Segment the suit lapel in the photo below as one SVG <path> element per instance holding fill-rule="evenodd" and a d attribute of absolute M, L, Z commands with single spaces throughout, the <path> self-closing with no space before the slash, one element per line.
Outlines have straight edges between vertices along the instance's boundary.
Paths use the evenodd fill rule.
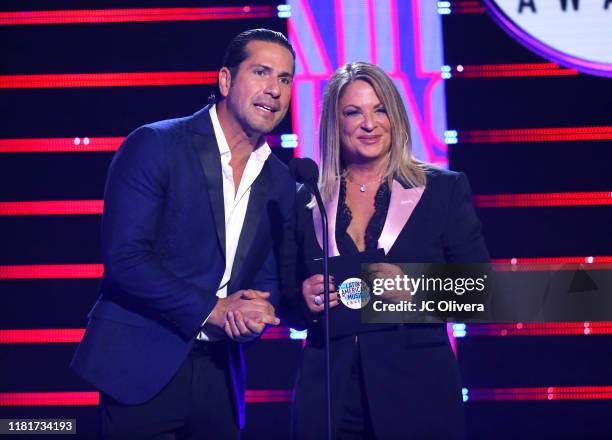
<path fill-rule="evenodd" d="M 340 185 L 340 181 L 339 178 L 336 182 L 331 199 L 325 202 L 325 208 L 328 220 L 328 234 L 329 256 L 331 257 L 340 255 L 337 246 L 335 235 L 335 227 Z M 316 237 L 319 245 L 323 250 L 323 230 L 321 222 L 321 215 L 318 206 L 315 206 L 312 210 L 313 221 Z"/>
<path fill-rule="evenodd" d="M 199 157 L 205 176 L 211 207 L 215 222 L 218 241 L 224 255 L 226 251 L 225 224 L 224 204 L 223 195 L 223 187 L 220 156 L 214 132 L 208 111 L 208 107 L 195 114 L 193 142 Z"/>
<path fill-rule="evenodd" d="M 240 278 L 246 258 L 256 236 L 261 220 L 265 214 L 264 210 L 268 199 L 271 180 L 271 176 L 269 162 L 267 159 L 261 172 L 251 187 L 249 197 L 246 215 L 243 224 L 235 256 L 230 279 L 230 283 L 235 287 Z"/>
<path fill-rule="evenodd" d="M 378 241 L 378 247 L 384 249 L 387 255 L 400 233 L 407 223 L 420 200 L 425 188 L 423 187 L 404 188 L 397 180 L 394 180 L 391 193 L 391 197 L 386 219 L 384 226 Z"/>
<path fill-rule="evenodd" d="M 391 197 L 388 211 L 384 226 L 378 241 L 378 248 L 383 248 L 387 255 L 400 233 L 407 223 L 420 200 L 425 187 L 405 188 L 398 181 L 394 180 L 392 186 Z M 339 255 L 335 238 L 335 225 L 340 185 L 338 180 L 335 186 L 332 198 L 325 204 L 328 217 L 328 228 L 329 248 L 330 256 L 335 256 Z M 322 236 L 321 217 L 318 208 L 315 207 L 312 211 L 315 234 L 318 244 L 322 248 L 323 241 Z"/>

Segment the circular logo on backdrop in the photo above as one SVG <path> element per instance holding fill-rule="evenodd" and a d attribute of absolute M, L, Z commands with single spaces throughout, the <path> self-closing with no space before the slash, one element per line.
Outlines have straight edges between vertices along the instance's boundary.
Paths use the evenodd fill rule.
<path fill-rule="evenodd" d="M 485 0 L 489 12 L 505 31 L 518 41 L 543 57 L 565 66 L 596 75 L 612 76 L 612 4 L 611 0 Z"/>
<path fill-rule="evenodd" d="M 370 300 L 369 288 L 365 281 L 364 281 L 359 278 L 348 278 L 341 283 L 338 288 L 338 295 L 342 304 L 352 309 L 359 309 L 364 307 Z"/>

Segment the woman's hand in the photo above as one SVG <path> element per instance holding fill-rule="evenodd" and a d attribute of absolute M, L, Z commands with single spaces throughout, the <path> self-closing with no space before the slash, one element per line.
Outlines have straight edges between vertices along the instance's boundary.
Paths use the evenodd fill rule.
<path fill-rule="evenodd" d="M 302 288 L 302 294 L 308 308 L 313 313 L 319 313 L 324 310 L 323 297 L 323 293 L 324 289 L 323 284 L 324 278 L 322 274 L 316 274 L 303 281 Z M 333 281 L 333 277 L 330 276 L 330 286 L 329 284 L 330 292 L 330 308 L 338 305 L 338 298 Z"/>
<path fill-rule="evenodd" d="M 368 266 L 369 278 L 372 283 L 374 279 L 391 280 L 395 280 L 398 276 L 401 280 L 405 275 L 400 266 L 398 265 L 387 263 L 373 263 Z M 399 303 L 402 301 L 411 301 L 412 298 L 410 289 L 404 290 L 391 289 L 389 290 L 385 290 L 381 298 L 392 303 Z"/>

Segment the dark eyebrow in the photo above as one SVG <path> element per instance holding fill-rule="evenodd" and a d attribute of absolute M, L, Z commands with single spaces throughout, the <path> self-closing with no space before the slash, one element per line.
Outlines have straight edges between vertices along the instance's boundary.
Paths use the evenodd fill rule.
<path fill-rule="evenodd" d="M 269 72 L 273 70 L 271 66 L 263 64 L 255 64 L 250 68 L 262 68 Z M 278 77 L 288 78 L 292 78 L 293 74 L 289 72 L 284 71 L 280 73 L 279 73 Z"/>

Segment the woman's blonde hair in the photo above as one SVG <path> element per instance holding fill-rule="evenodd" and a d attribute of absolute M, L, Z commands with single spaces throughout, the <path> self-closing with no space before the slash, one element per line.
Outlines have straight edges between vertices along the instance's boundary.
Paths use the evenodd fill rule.
<path fill-rule="evenodd" d="M 323 99 L 319 133 L 320 167 L 319 187 L 324 201 L 330 200 L 337 180 L 344 171 L 341 162 L 339 118 L 339 102 L 348 84 L 357 80 L 365 81 L 372 87 L 387 112 L 391 127 L 391 146 L 389 152 L 389 159 L 384 174 L 390 188 L 394 178 L 406 186 L 424 186 L 426 182 L 425 164 L 412 157 L 410 129 L 407 114 L 401 96 L 389 76 L 380 68 L 372 64 L 364 62 L 352 62 L 338 68 L 332 76 L 325 90 Z"/>

